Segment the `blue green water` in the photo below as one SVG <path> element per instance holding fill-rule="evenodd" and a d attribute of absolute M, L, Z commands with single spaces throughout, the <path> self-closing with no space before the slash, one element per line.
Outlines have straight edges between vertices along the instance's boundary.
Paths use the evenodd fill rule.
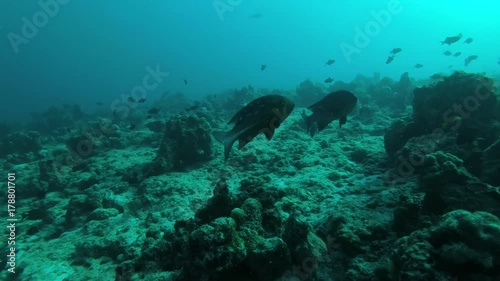
<path fill-rule="evenodd" d="M 330 76 L 337 80 L 349 81 L 357 75 L 379 72 L 384 76 L 398 78 L 402 72 L 409 71 L 411 76 L 417 78 L 427 77 L 438 72 L 449 73 L 453 70 L 464 69 L 463 60 L 467 55 L 478 55 L 479 59 L 467 67 L 467 71 L 492 73 L 498 70 L 498 51 L 500 19 L 498 15 L 498 2 L 482 0 L 480 5 L 469 1 L 442 1 L 437 2 L 409 0 L 393 1 L 381 0 L 339 1 L 252 1 L 247 0 L 195 1 L 160 1 L 156 0 L 136 1 L 87 1 L 67 0 L 58 2 L 50 1 L 4 1 L 0 2 L 0 84 L 2 103 L 10 105 L 3 108 L 2 120 L 21 120 L 29 118 L 28 113 L 32 111 L 43 111 L 50 105 L 77 103 L 90 110 L 97 101 L 107 104 L 121 95 L 130 93 L 146 74 L 145 67 L 159 65 L 161 70 L 170 74 L 159 86 L 147 93 L 149 98 L 154 99 L 166 91 L 179 92 L 195 97 L 218 93 L 222 90 L 250 85 L 259 88 L 293 89 L 307 77 L 320 82 Z M 355 47 L 356 27 L 363 31 L 370 28 L 367 44 L 349 57 L 344 54 L 341 47 L 347 44 Z M 445 37 L 463 33 L 463 40 L 449 47 L 440 43 Z M 403 50 L 390 65 L 384 64 L 389 51 L 397 47 Z M 443 56 L 445 50 L 463 53 L 459 58 Z M 24 29 L 27 21 L 35 25 L 36 31 Z M 335 59 L 336 63 L 331 67 L 324 67 L 327 59 Z M 475 39 L 470 45 L 462 42 L 468 37 Z M 420 70 L 412 67 L 417 63 L 425 65 Z M 268 65 L 265 71 L 259 70 L 262 64 Z M 382 15 L 391 10 L 389 18 Z"/>

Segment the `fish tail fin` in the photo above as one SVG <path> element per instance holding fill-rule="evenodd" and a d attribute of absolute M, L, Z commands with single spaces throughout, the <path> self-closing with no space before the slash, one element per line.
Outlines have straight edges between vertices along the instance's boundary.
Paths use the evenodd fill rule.
<path fill-rule="evenodd" d="M 228 132 L 214 131 L 212 134 L 215 138 L 218 141 L 222 144 L 224 145 L 224 161 L 227 161 L 228 157 L 229 157 L 230 151 L 235 140 L 232 138 L 230 133 Z"/>

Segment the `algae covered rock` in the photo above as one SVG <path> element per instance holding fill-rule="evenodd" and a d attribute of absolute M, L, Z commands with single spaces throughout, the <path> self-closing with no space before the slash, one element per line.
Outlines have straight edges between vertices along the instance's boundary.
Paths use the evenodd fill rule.
<path fill-rule="evenodd" d="M 450 132 L 456 132 L 456 139 L 458 144 L 470 143 L 479 138 L 492 139 L 490 127 L 498 116 L 496 110 L 498 97 L 496 96 L 493 80 L 482 75 L 476 74 L 469 74 L 462 72 L 456 72 L 437 83 L 413 89 L 413 117 L 403 122 L 397 121 L 386 133 L 384 140 L 386 151 L 390 156 L 394 156 L 395 152 L 402 147 L 410 138 L 423 135 Z"/>
<path fill-rule="evenodd" d="M 249 249 L 246 261 L 247 266 L 254 272 L 259 281 L 273 281 L 280 277 L 284 271 L 292 266 L 289 248 L 286 243 L 280 238 L 270 238 L 268 239 L 262 239 L 250 249 Z"/>
<path fill-rule="evenodd" d="M 212 150 L 212 140 L 210 135 L 211 129 L 209 124 L 204 118 L 200 118 L 195 115 L 176 115 L 172 117 L 166 122 L 164 135 L 159 149 L 157 158 L 162 158 L 166 160 L 167 169 L 182 170 L 191 165 L 202 163 L 212 159 L 213 155 Z"/>
<path fill-rule="evenodd" d="M 419 188 L 426 193 L 423 202 L 423 211 L 427 213 L 436 214 L 442 214 L 457 209 L 462 209 L 470 211 L 483 211 L 492 213 L 500 217 L 500 193 L 498 189 L 480 181 L 469 173 L 463 166 L 462 160 L 450 154 L 441 152 L 436 152 L 426 157 L 422 166 L 422 171 L 419 180 Z"/>
<path fill-rule="evenodd" d="M 476 212 L 472 213 L 464 210 L 455 210 L 444 215 L 438 224 L 429 228 L 415 232 L 398 240 L 391 258 L 399 277 L 403 280 L 487 280 L 492 281 L 497 279 L 500 273 L 500 229 L 500 218 L 485 212 Z"/>
<path fill-rule="evenodd" d="M 421 135 L 424 129 L 420 127 L 417 123 L 413 122 L 412 118 L 408 117 L 399 119 L 390 126 L 386 131 L 384 135 L 384 145 L 386 153 L 390 156 L 395 156 L 396 152 L 403 147 L 410 138 L 415 137 Z"/>
<path fill-rule="evenodd" d="M 236 224 L 232 218 L 219 218 L 208 224 L 203 225 L 190 234 L 188 245 L 190 255 L 187 263 L 183 271 L 183 280 L 211 280 L 229 272 L 243 262 L 246 256 L 247 250 L 243 241 L 236 232 Z"/>
<path fill-rule="evenodd" d="M 325 94 L 325 92 L 319 84 L 315 84 L 310 80 L 306 80 L 302 82 L 296 89 L 296 105 L 300 107 L 307 107 L 321 99 Z"/>
<path fill-rule="evenodd" d="M 40 143 L 40 134 L 34 130 L 29 132 L 16 132 L 8 135 L 4 137 L 0 140 L 0 158 L 4 158 L 11 154 L 15 156 L 10 159 L 15 163 L 21 163 L 30 160 L 27 154 L 31 154 L 34 156 L 38 156 L 39 150 L 43 148 Z"/>
<path fill-rule="evenodd" d="M 469 74 L 462 72 L 456 72 L 450 76 L 446 77 L 441 81 L 436 84 L 415 89 L 414 94 L 413 108 L 415 121 L 431 129 L 441 127 L 446 120 L 445 119 L 454 116 L 459 116 L 462 118 L 467 118 L 476 119 L 483 122 L 489 122 L 494 119 L 497 98 L 494 93 L 493 80 L 478 74 Z"/>
<path fill-rule="evenodd" d="M 309 224 L 294 215 L 285 220 L 284 214 L 273 205 L 279 199 L 274 192 L 266 193 L 256 187 L 266 187 L 266 181 L 253 181 L 245 180 L 241 182 L 243 190 L 234 201 L 225 181 L 221 179 L 214 189 L 214 196 L 196 212 L 194 218 L 175 222 L 174 231 L 165 228 L 163 238 L 160 234 L 161 226 L 148 225 L 149 229 L 156 229 L 148 233 L 142 248 L 142 254 L 137 257 L 130 257 L 117 267 L 117 275 L 130 274 L 145 268 L 160 271 L 168 270 L 179 272 L 174 280 L 180 281 L 195 280 L 240 280 L 273 281 L 280 277 L 287 278 L 302 273 L 301 280 L 315 280 L 320 263 L 327 254 L 325 243 L 313 233 Z M 268 226 L 275 222 L 277 226 Z M 300 270 L 291 270 L 299 266 Z M 249 192 L 251 189 L 258 193 Z M 248 195 L 255 195 L 256 199 Z"/>
<path fill-rule="evenodd" d="M 209 199 L 207 203 L 200 208 L 195 214 L 195 218 L 199 220 L 200 223 L 207 223 L 217 218 L 222 217 L 228 217 L 230 214 L 233 207 L 233 199 L 229 191 L 227 183 L 223 180 L 220 180 L 216 185 L 213 191 L 213 196 Z"/>
<path fill-rule="evenodd" d="M 80 161 L 83 159 L 87 159 L 97 154 L 97 146 L 94 138 L 89 135 L 85 134 L 80 134 L 75 136 L 70 137 L 66 142 L 66 146 L 68 150 L 71 155 L 76 161 Z"/>
<path fill-rule="evenodd" d="M 482 156 L 483 154 L 481 165 L 481 173 L 480 178 L 485 182 L 494 186 L 500 186 L 500 139 L 499 139 L 489 147 L 483 151 Z"/>

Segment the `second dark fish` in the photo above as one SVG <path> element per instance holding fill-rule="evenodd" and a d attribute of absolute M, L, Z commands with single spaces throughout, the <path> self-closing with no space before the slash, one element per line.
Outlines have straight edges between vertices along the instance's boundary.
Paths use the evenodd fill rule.
<path fill-rule="evenodd" d="M 347 121 L 347 116 L 357 104 L 357 97 L 349 91 L 342 90 L 340 91 L 332 92 L 316 103 L 308 107 L 314 114 L 307 116 L 305 112 L 302 112 L 302 116 L 305 121 L 307 132 L 312 136 L 326 128 L 326 126 L 335 120 L 339 119 L 339 126 L 342 127 Z"/>

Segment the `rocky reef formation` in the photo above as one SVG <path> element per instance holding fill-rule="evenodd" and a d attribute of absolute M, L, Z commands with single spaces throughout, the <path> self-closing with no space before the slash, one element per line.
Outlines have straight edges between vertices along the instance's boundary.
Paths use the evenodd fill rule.
<path fill-rule="evenodd" d="M 141 256 L 123 262 L 117 269 L 117 275 L 132 275 L 134 271 L 143 269 L 177 271 L 176 280 L 245 280 L 272 281 L 282 276 L 289 278 L 304 278 L 301 280 L 314 280 L 314 272 L 327 253 L 326 244 L 311 231 L 311 227 L 295 215 L 286 217 L 273 204 L 285 194 L 278 195 L 278 190 L 260 185 L 264 182 L 243 181 L 240 188 L 244 191 L 239 197 L 231 194 L 225 181 L 221 179 L 214 189 L 212 198 L 196 212 L 195 218 L 184 221 L 177 221 L 173 230 L 169 230 L 162 236 L 152 230 L 144 245 Z M 305 266 L 311 271 L 302 270 L 291 271 L 293 264 L 301 268 Z M 248 196 L 257 192 L 260 195 L 254 198 Z"/>
<path fill-rule="evenodd" d="M 65 134 L 64 128 L 75 128 L 82 121 L 85 116 L 79 105 L 68 105 L 66 104 L 61 107 L 51 106 L 46 112 L 40 113 L 32 113 L 33 121 L 27 126 L 31 130 L 35 130 L 41 133 Z"/>
<path fill-rule="evenodd" d="M 303 107 L 307 107 L 313 104 L 322 98 L 327 93 L 320 84 L 316 84 L 310 80 L 305 80 L 299 84 L 296 89 L 295 95 L 295 99 L 296 106 Z"/>
<path fill-rule="evenodd" d="M 0 139 L 0 158 L 5 158 L 11 163 L 15 164 L 19 164 L 25 162 L 29 162 L 40 158 L 40 150 L 42 149 L 42 145 L 40 139 L 40 134 L 35 131 L 30 131 L 28 132 L 16 132 L 9 134 L 4 137 Z"/>
<path fill-rule="evenodd" d="M 183 171 L 189 167 L 203 163 L 213 158 L 213 145 L 211 135 L 211 127 L 204 115 L 187 113 L 188 114 L 180 114 L 172 116 L 165 124 L 165 128 L 159 149 L 155 158 L 150 163 L 143 166 L 135 167 L 124 174 L 123 179 L 131 183 L 139 183 L 148 177 L 174 171 Z"/>
<path fill-rule="evenodd" d="M 384 136 L 384 143 L 387 154 L 395 160 L 399 170 L 397 174 L 402 175 L 400 167 L 409 165 L 413 171 L 422 163 L 416 164 L 423 155 L 441 150 L 451 153 L 465 161 L 465 166 L 476 176 L 480 176 L 483 169 L 487 169 L 486 174 L 491 174 L 489 165 L 496 167 L 497 163 L 488 158 L 491 153 L 482 153 L 495 142 L 500 134 L 500 128 L 496 111 L 498 98 L 493 87 L 493 80 L 478 74 L 468 74 L 461 72 L 457 72 L 437 83 L 415 89 L 413 103 L 413 115 L 402 118 L 394 123 L 386 132 Z M 481 167 L 480 162 L 489 162 Z"/>
<path fill-rule="evenodd" d="M 427 134 L 443 134 L 449 132 L 455 133 L 459 142 L 471 142 L 465 137 L 474 136 L 472 140 L 485 137 L 492 138 L 484 129 L 492 126 L 497 116 L 495 111 L 498 97 L 494 93 L 493 80 L 478 74 L 468 74 L 456 71 L 453 75 L 446 77 L 440 82 L 415 89 L 413 101 L 413 117 L 404 125 L 395 125 L 386 132 L 385 139 L 387 154 L 392 155 L 402 147 L 412 137 Z M 403 133 L 409 131 L 413 134 Z"/>
<path fill-rule="evenodd" d="M 474 280 L 491 281 L 498 280 L 500 273 L 500 240 L 500 218 L 485 212 L 471 212 L 463 210 L 455 210 L 444 215 L 437 224 L 431 227 L 416 231 L 411 234 L 400 239 L 396 243 L 390 261 L 391 269 L 397 280 L 412 280 L 416 281 L 433 280 Z"/>

